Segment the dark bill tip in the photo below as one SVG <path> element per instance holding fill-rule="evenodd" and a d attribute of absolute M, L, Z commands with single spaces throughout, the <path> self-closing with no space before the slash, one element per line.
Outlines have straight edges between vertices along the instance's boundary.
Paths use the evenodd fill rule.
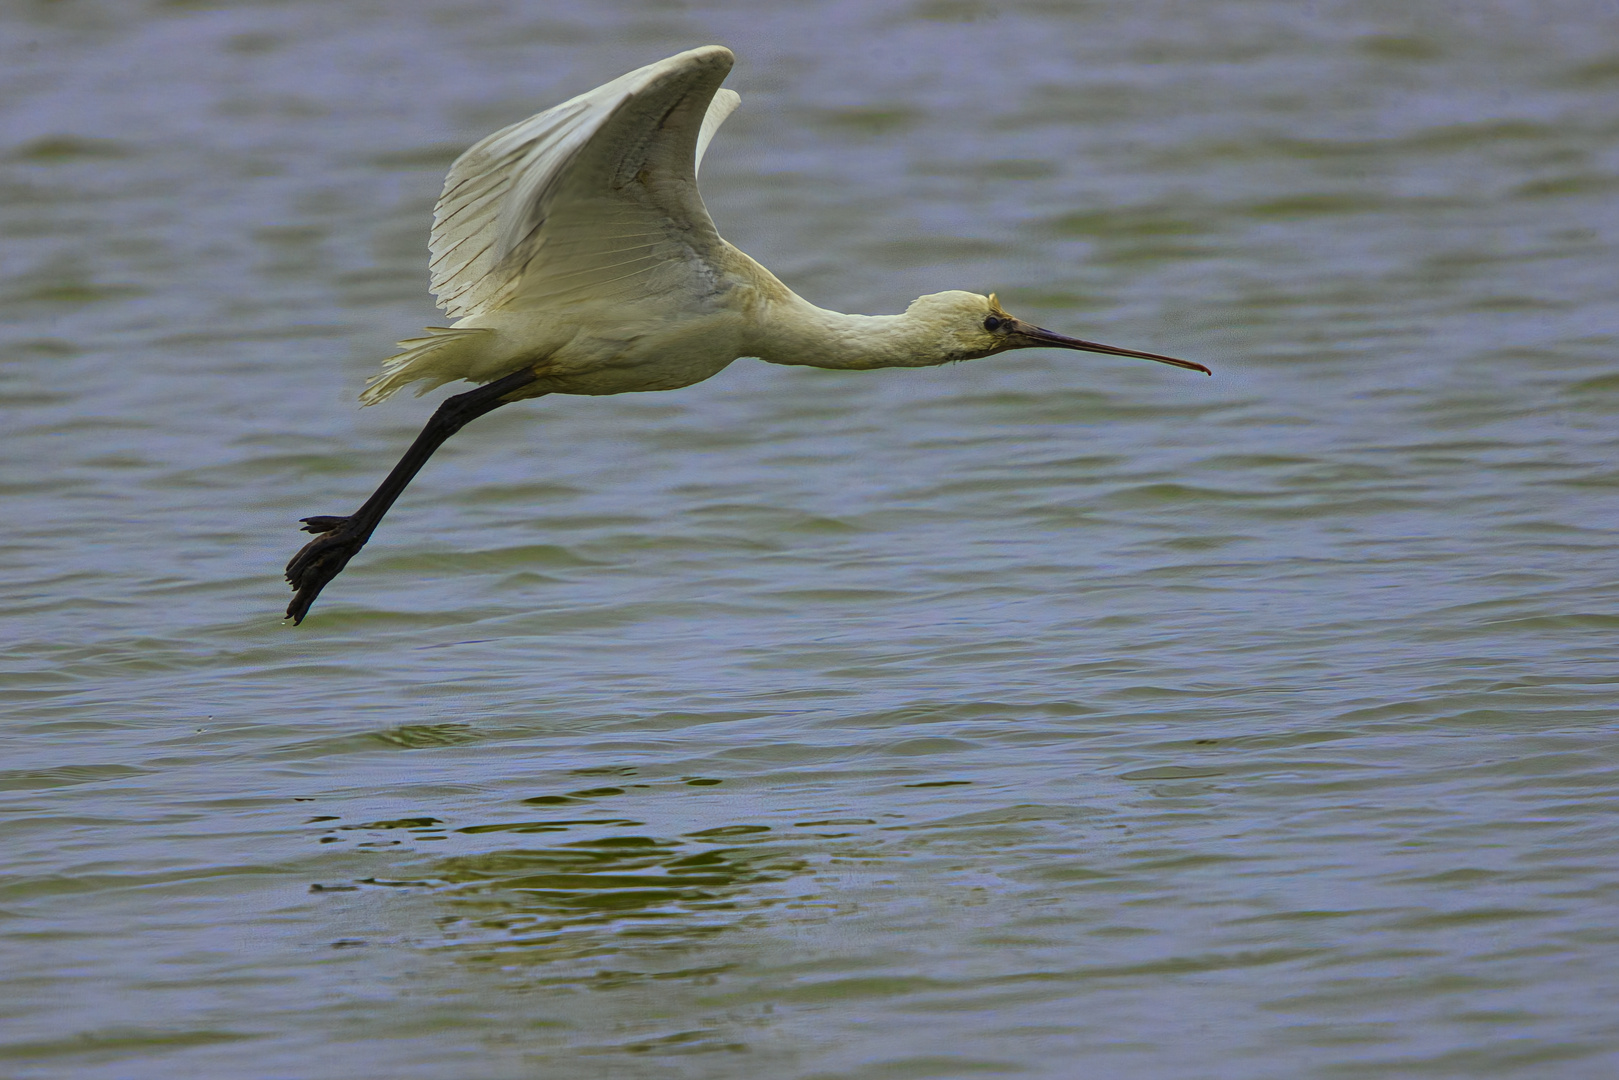
<path fill-rule="evenodd" d="M 1199 372 L 1212 376 L 1212 371 L 1202 364 L 1160 354 L 1128 349 L 1070 337 L 1040 328 L 1020 324 L 1015 333 L 1028 340 L 1028 346 L 1049 346 L 1116 356 L 1144 359 Z"/>

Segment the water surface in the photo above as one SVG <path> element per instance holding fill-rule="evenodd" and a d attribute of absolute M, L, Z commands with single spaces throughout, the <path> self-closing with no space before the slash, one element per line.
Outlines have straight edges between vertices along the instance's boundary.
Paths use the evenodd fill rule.
<path fill-rule="evenodd" d="M 0 1073 L 18 1080 L 206 1077 L 1107 1078 L 1602 1077 L 1616 1064 L 1615 640 L 1619 30 L 1605 4 L 809 3 L 72 3 L 13 5 L 0 32 L 0 333 L 4 532 Z M 996 289 L 1011 311 L 1063 332 L 1207 361 L 1215 379 L 1125 359 L 1028 351 L 940 370 L 832 373 L 741 362 L 709 383 L 674 393 L 530 402 L 481 420 L 442 451 L 301 628 L 279 622 L 297 517 L 357 506 L 428 414 L 430 399 L 358 412 L 354 397 L 392 341 L 440 319 L 426 294 L 425 228 L 447 163 L 482 134 L 655 58 L 713 40 L 736 48 L 743 104 L 704 161 L 705 196 L 723 232 L 819 304 L 882 313 L 939 288 Z"/>

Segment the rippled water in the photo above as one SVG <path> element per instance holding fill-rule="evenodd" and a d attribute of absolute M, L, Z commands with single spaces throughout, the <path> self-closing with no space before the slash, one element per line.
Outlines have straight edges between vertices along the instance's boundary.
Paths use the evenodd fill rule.
<path fill-rule="evenodd" d="M 1615 647 L 1619 26 L 1605 3 L 821 3 L 804 5 L 39 1 L 0 15 L 0 407 L 5 435 L 0 1073 L 8 1077 L 1206 1078 L 1607 1077 L 1616 1069 Z M 1058 330 L 1209 362 L 1214 380 L 1134 361 L 1031 351 L 941 370 L 837 374 L 742 363 L 680 393 L 525 403 L 481 421 L 446 447 L 300 629 L 279 622 L 298 516 L 351 511 L 401 451 L 432 405 L 407 399 L 358 413 L 353 397 L 393 340 L 439 319 L 425 294 L 425 225 L 446 164 L 477 136 L 640 64 L 708 40 L 735 47 L 743 105 L 704 163 L 705 193 L 723 232 L 820 304 L 881 313 L 941 287 L 996 288 L 1010 309 Z"/>

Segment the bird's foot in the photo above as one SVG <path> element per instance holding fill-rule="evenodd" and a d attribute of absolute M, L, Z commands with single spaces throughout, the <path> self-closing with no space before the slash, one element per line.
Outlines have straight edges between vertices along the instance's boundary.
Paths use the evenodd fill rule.
<path fill-rule="evenodd" d="M 302 531 L 316 534 L 334 530 L 348 522 L 351 518 L 340 516 L 314 516 L 300 519 L 303 523 Z"/>
<path fill-rule="evenodd" d="M 349 561 L 368 541 L 372 529 L 357 523 L 354 517 L 316 516 L 302 519 L 304 531 L 319 534 L 298 552 L 287 565 L 286 576 L 296 593 L 285 614 L 296 625 L 300 623 L 325 585 L 341 572 Z"/>

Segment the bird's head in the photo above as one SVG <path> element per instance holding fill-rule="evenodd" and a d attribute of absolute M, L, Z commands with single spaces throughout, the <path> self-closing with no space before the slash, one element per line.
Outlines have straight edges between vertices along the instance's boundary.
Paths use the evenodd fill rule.
<path fill-rule="evenodd" d="M 1013 349 L 1050 347 L 1151 360 L 1208 374 L 1213 373 L 1202 364 L 1153 353 L 1126 349 L 1066 336 L 1041 328 L 1012 316 L 1002 308 L 994 294 L 986 296 L 964 291 L 950 291 L 923 296 L 912 303 L 906 315 L 938 334 L 937 347 L 947 360 L 977 359 Z"/>

